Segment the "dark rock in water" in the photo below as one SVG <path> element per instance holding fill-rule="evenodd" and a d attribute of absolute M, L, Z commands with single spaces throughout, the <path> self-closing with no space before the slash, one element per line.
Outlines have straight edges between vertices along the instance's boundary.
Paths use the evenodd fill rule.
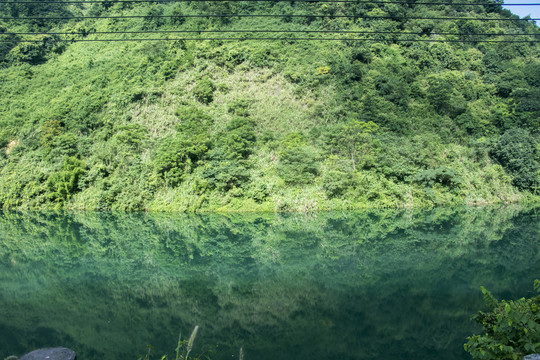
<path fill-rule="evenodd" d="M 39 349 L 26 354 L 19 358 L 19 360 L 76 360 L 76 353 L 72 350 L 67 348 L 59 347 L 57 348 L 51 348 Z"/>
<path fill-rule="evenodd" d="M 540 360 L 540 354 L 530 354 L 532 355 L 528 355 L 524 357 L 524 360 Z"/>

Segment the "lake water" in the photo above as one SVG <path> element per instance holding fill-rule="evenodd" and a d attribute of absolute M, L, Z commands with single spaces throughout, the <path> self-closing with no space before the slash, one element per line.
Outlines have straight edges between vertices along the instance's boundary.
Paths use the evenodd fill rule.
<path fill-rule="evenodd" d="M 186 338 L 196 324 L 200 326 L 194 352 L 215 359 L 236 359 L 242 346 L 246 360 L 387 359 L 470 359 L 463 349 L 467 336 L 480 329 L 469 318 L 483 307 L 480 286 L 485 286 L 498 297 L 509 299 L 532 295 L 533 280 L 540 277 L 540 209 L 512 207 L 490 208 L 440 208 L 427 211 L 391 210 L 302 214 L 193 215 L 82 213 L 0 213 L 0 359 L 12 354 L 19 355 L 39 347 L 66 346 L 76 350 L 79 360 L 115 359 L 135 360 L 152 344 L 151 359 L 159 359 L 164 354 L 173 355 L 179 334 Z"/>

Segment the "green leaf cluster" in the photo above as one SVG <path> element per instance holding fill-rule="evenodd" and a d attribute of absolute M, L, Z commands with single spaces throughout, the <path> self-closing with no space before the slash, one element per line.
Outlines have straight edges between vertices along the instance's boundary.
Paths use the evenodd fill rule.
<path fill-rule="evenodd" d="M 513 178 L 514 184 L 520 189 L 536 189 L 540 183 L 540 154 L 537 139 L 525 129 L 514 128 L 505 132 L 500 138 L 494 146 L 491 152 L 491 156 L 500 163 Z"/>
<path fill-rule="evenodd" d="M 481 288 L 488 312 L 480 312 L 472 318 L 483 327 L 484 335 L 474 335 L 468 338 L 465 348 L 475 359 L 502 360 L 516 360 L 521 359 L 526 355 L 540 352 L 540 295 L 534 296 L 528 299 L 524 298 L 514 301 L 497 301 L 489 291 L 483 287 Z M 535 290 L 540 293 L 540 281 L 536 280 L 534 284 Z"/>
<path fill-rule="evenodd" d="M 61 203 L 70 198 L 75 193 L 80 190 L 78 185 L 80 177 L 85 172 L 83 162 L 73 157 L 66 157 L 60 170 L 51 174 L 47 180 L 46 185 L 48 192 L 47 196 L 53 201 Z"/>

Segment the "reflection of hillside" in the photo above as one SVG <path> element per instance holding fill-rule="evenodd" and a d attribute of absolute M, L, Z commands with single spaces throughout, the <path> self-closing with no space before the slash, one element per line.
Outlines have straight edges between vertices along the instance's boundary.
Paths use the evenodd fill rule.
<path fill-rule="evenodd" d="M 472 326 L 467 319 L 481 306 L 478 286 L 485 285 L 503 295 L 523 296 L 540 269 L 540 245 L 538 241 L 538 218 L 534 211 L 515 208 L 443 208 L 424 212 L 390 211 L 382 210 L 360 213 L 321 213 L 314 215 L 231 215 L 89 214 L 4 213 L 0 218 L 0 334 L 13 333 L 11 339 L 0 335 L 0 348 L 19 353 L 36 346 L 63 344 L 78 349 L 83 358 L 134 358 L 150 342 L 162 351 L 172 351 L 178 331 L 186 335 L 194 324 L 201 325 L 200 344 L 219 345 L 212 358 L 229 358 L 242 345 L 250 359 L 388 359 L 404 353 L 411 357 L 428 358 L 435 353 L 444 360 L 462 356 L 462 343 Z"/>

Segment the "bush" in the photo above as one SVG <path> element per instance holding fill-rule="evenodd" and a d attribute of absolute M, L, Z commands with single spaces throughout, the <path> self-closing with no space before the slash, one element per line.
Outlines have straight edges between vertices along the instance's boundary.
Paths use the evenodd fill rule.
<path fill-rule="evenodd" d="M 488 290 L 482 287 L 485 303 L 488 309 L 486 313 L 481 311 L 472 318 L 483 326 L 484 335 L 475 335 L 468 337 L 468 341 L 464 346 L 465 350 L 469 352 L 474 359 L 517 360 L 528 354 L 540 352 L 540 295 L 528 299 L 522 298 L 516 301 L 497 301 Z M 535 290 L 540 294 L 540 281 L 536 280 L 534 286 Z"/>
<path fill-rule="evenodd" d="M 54 138 L 53 143 L 53 148 L 51 151 L 51 157 L 68 156 L 76 156 L 78 152 L 77 148 L 78 138 L 74 133 L 68 132 L 60 135 Z"/>
<path fill-rule="evenodd" d="M 182 25 L 185 21 L 185 17 L 183 17 L 184 13 L 183 13 L 181 4 L 176 4 L 171 13 L 172 17 L 170 19 L 171 24 L 177 26 L 178 26 Z"/>
<path fill-rule="evenodd" d="M 147 130 L 142 126 L 138 124 L 131 124 L 129 125 L 121 125 L 116 128 L 116 132 L 113 136 L 111 140 L 117 149 L 124 148 L 134 151 L 140 149 L 141 145 L 147 134 Z"/>
<path fill-rule="evenodd" d="M 281 153 L 279 163 L 277 168 L 279 176 L 288 184 L 306 184 L 312 182 L 318 173 L 319 164 L 318 163 L 316 154 L 309 147 L 299 147 L 295 148 L 287 149 Z"/>
<path fill-rule="evenodd" d="M 58 119 L 54 119 L 45 122 L 42 126 L 40 130 L 41 140 L 41 144 L 45 149 L 49 150 L 53 145 L 54 139 L 62 133 L 63 129 L 63 125 Z"/>
<path fill-rule="evenodd" d="M 223 134 L 222 141 L 229 154 L 230 158 L 243 159 L 247 158 L 251 153 L 253 149 L 253 146 L 256 140 L 256 135 L 253 128 L 253 122 L 246 118 L 237 117 L 231 120 L 231 122 L 227 125 L 225 134 Z"/>
<path fill-rule="evenodd" d="M 196 84 L 193 90 L 193 94 L 198 101 L 204 104 L 208 104 L 212 102 L 214 97 L 214 92 L 216 88 L 212 81 L 209 78 L 205 77 Z"/>
<path fill-rule="evenodd" d="M 83 162 L 73 157 L 67 157 L 64 161 L 63 165 L 60 171 L 51 174 L 47 180 L 46 185 L 49 199 L 53 201 L 60 202 L 67 200 L 75 193 L 80 190 L 78 186 L 79 179 L 84 172 L 84 166 Z"/>
<path fill-rule="evenodd" d="M 6 57 L 10 61 L 14 62 L 27 63 L 33 65 L 39 64 L 47 61 L 49 53 L 60 53 L 64 51 L 65 46 L 59 38 L 58 36 L 42 35 L 37 39 L 41 42 L 27 43 L 23 42 L 18 44 L 10 50 Z"/>
<path fill-rule="evenodd" d="M 156 152 L 154 163 L 158 176 L 165 180 L 168 186 L 178 186 L 185 178 L 189 174 L 198 166 L 200 161 L 204 158 L 210 147 L 210 141 L 207 130 L 214 120 L 201 110 L 193 107 L 184 106 L 176 109 L 176 114 L 179 118 L 180 122 L 176 125 L 177 134 L 164 140 Z"/>
<path fill-rule="evenodd" d="M 440 115 L 449 115 L 452 119 L 466 111 L 466 102 L 464 97 L 458 84 L 461 80 L 459 76 L 456 72 L 441 72 L 443 73 L 434 74 L 428 77 L 427 79 L 429 87 L 427 96 L 430 103 Z"/>
<path fill-rule="evenodd" d="M 247 191 L 246 196 L 252 199 L 257 203 L 262 203 L 270 194 L 270 189 L 267 183 L 259 182 L 257 183 L 251 183 L 249 188 Z"/>
<path fill-rule="evenodd" d="M 12 49 L 17 45 L 19 40 L 14 36 L 9 36 L 9 37 L 4 35 L 2 40 L 3 40 L 0 44 L 0 64 L 1 64 L 8 61 L 7 57 L 10 53 L 11 49 Z M 6 28 L 0 27 L 0 33 L 2 33 L 6 32 Z"/>
<path fill-rule="evenodd" d="M 157 173 L 169 186 L 176 186 L 184 180 L 186 175 L 191 173 L 208 150 L 207 138 L 201 137 L 185 137 L 181 135 L 177 135 L 163 141 L 156 154 L 154 162 Z"/>
<path fill-rule="evenodd" d="M 212 151 L 209 156 L 210 160 L 202 169 L 201 176 L 207 182 L 209 189 L 216 189 L 220 191 L 225 192 L 235 188 L 240 188 L 246 183 L 247 183 L 250 177 L 247 164 L 245 160 L 231 159 L 228 153 L 223 148 L 219 148 Z"/>
<path fill-rule="evenodd" d="M 249 107 L 251 102 L 245 99 L 241 99 L 237 100 L 232 102 L 232 103 L 228 105 L 227 110 L 229 113 L 237 115 L 237 116 L 246 117 L 250 115 L 249 111 Z"/>
<path fill-rule="evenodd" d="M 507 173 L 512 176 L 514 185 L 520 189 L 531 189 L 538 186 L 540 167 L 537 158 L 537 141 L 527 130 L 515 128 L 507 131 L 503 134 L 490 153 L 491 157 L 501 164 Z"/>
<path fill-rule="evenodd" d="M 436 184 L 439 184 L 450 189 L 456 189 L 460 187 L 463 181 L 462 179 L 456 171 L 456 170 L 446 167 L 442 166 L 435 169 L 430 169 L 424 170 L 409 178 L 413 181 L 420 184 L 426 187 L 432 187 Z"/>
<path fill-rule="evenodd" d="M 183 106 L 177 109 L 175 113 L 178 117 L 180 122 L 175 127 L 177 131 L 187 135 L 191 135 L 200 134 L 206 132 L 213 123 L 212 117 L 205 113 L 202 109 L 190 106 Z"/>
<path fill-rule="evenodd" d="M 329 198 L 339 197 L 343 195 L 350 187 L 354 185 L 353 174 L 352 172 L 348 172 L 337 170 L 329 170 L 322 178 L 322 185 L 325 191 Z"/>
<path fill-rule="evenodd" d="M 282 149 L 291 149 L 300 147 L 308 145 L 307 144 L 307 138 L 302 134 L 304 133 L 296 131 L 298 132 L 292 132 L 286 135 L 284 139 L 281 142 Z"/>
<path fill-rule="evenodd" d="M 158 7 L 152 6 L 154 7 L 148 7 L 144 18 L 144 24 L 142 28 L 143 30 L 147 30 L 154 29 L 161 26 L 165 24 L 164 18 L 162 17 L 163 13 L 163 9 Z"/>

